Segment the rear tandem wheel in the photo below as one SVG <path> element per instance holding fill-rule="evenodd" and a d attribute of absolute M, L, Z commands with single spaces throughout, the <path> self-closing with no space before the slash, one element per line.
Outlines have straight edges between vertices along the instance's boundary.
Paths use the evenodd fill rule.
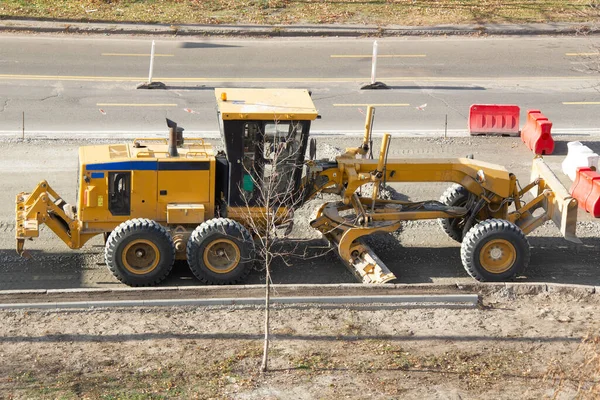
<path fill-rule="evenodd" d="M 216 218 L 204 222 L 195 229 L 188 241 L 186 250 L 188 263 L 192 272 L 200 281 L 210 284 L 232 284 L 240 282 L 250 273 L 254 262 L 254 243 L 248 230 L 239 223 L 231 219 L 225 218 Z"/>

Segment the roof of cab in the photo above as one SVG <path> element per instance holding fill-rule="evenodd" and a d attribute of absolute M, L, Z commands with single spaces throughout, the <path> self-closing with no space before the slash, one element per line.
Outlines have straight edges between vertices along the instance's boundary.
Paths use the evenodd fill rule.
<path fill-rule="evenodd" d="M 215 94 L 218 108 L 223 120 L 315 120 L 318 114 L 309 92 L 303 89 L 253 89 L 231 88 L 215 88 Z"/>

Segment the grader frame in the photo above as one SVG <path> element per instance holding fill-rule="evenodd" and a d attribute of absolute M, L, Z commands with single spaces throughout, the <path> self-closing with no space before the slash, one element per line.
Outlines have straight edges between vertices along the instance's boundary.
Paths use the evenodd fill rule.
<path fill-rule="evenodd" d="M 81 248 L 91 237 L 105 234 L 107 265 L 120 280 L 131 285 L 153 285 L 169 275 L 174 258 L 187 259 L 195 275 L 206 283 L 237 283 L 246 276 L 253 243 L 247 229 L 247 220 L 264 214 L 264 210 L 242 205 L 239 200 L 248 154 L 263 163 L 260 145 L 265 144 L 264 124 L 283 120 L 300 127 L 298 131 L 302 150 L 306 148 L 311 121 L 318 117 L 308 91 L 261 89 L 216 89 L 221 127 L 228 153 L 215 155 L 211 146 L 198 139 L 179 139 L 176 125 L 170 127 L 170 139 L 161 144 L 141 145 L 152 140 L 135 140 L 132 145 L 114 145 L 80 149 L 80 157 L 87 154 L 91 164 L 81 165 L 78 208 L 71 207 L 44 180 L 30 193 L 18 193 L 16 200 L 16 247 L 19 254 L 24 255 L 24 241 L 39 236 L 40 225 L 45 224 L 72 249 Z M 370 234 L 397 231 L 405 220 L 440 219 L 452 233 L 452 238 L 461 242 L 461 257 L 466 270 L 477 280 L 507 280 L 520 273 L 529 262 L 529 246 L 525 235 L 552 219 L 567 240 L 576 242 L 577 204 L 540 156 L 534 159 L 530 183 L 521 188 L 515 176 L 502 167 L 470 158 L 435 159 L 389 159 L 390 135 L 384 134 L 378 159 L 367 158 L 371 150 L 373 107 L 368 107 L 363 140 L 357 147 L 348 149 L 333 162 L 314 159 L 315 142 L 311 142 L 311 158 L 305 161 L 303 150 L 291 171 L 301 201 L 294 202 L 291 209 L 320 193 L 336 193 L 341 200 L 322 204 L 311 224 L 334 246 L 345 265 L 364 283 L 385 283 L 397 278 L 362 239 Z M 455 184 L 452 201 L 413 201 L 383 200 L 379 194 L 381 184 L 395 183 L 450 182 Z M 132 174 L 134 182 L 151 182 L 134 190 L 128 187 L 132 203 L 130 214 L 112 213 L 106 205 L 112 195 L 108 176 L 116 170 Z M 139 256 L 142 263 L 139 269 L 129 268 L 130 275 L 114 273 L 119 264 Z M 213 255 L 214 265 L 204 269 L 207 257 L 200 254 L 205 248 L 220 249 Z M 235 255 L 237 262 L 219 269 L 219 256 Z M 289 205 L 281 204 L 276 211 L 281 216 L 293 215 Z M 373 185 L 372 195 L 363 197 L 360 189 L 369 183 Z M 164 255 L 161 265 L 147 254 Z M 122 249 L 133 249 L 129 255 L 119 255 Z M 527 200 L 528 193 L 533 193 L 533 199 Z M 249 139 L 256 133 L 256 142 Z M 137 247 L 129 246 L 132 239 Z M 161 200 L 168 193 L 169 200 Z"/>
<path fill-rule="evenodd" d="M 369 107 L 363 143 L 359 147 L 349 149 L 336 159 L 336 167 L 319 172 L 319 187 L 314 189 L 312 193 L 326 192 L 341 195 L 341 201 L 325 203 L 318 209 L 317 218 L 310 224 L 337 247 L 338 254 L 347 267 L 364 283 L 380 283 L 394 280 L 395 276 L 360 238 L 379 232 L 393 232 L 400 228 L 402 221 L 432 219 L 465 218 L 467 225 L 462 233 L 466 234 L 478 219 L 497 219 L 506 221 L 518 227 L 523 234 L 528 234 L 549 220 L 554 221 L 565 239 L 578 243 L 576 235 L 577 204 L 540 156 L 533 160 L 531 183 L 520 189 L 515 175 L 498 166 L 468 158 L 442 159 L 397 160 L 388 158 L 391 136 L 384 134 L 378 160 L 366 159 L 371 136 L 370 120 L 373 110 Z M 452 182 L 465 189 L 474 200 L 469 203 L 472 207 L 446 205 L 435 201 L 412 202 L 380 199 L 378 195 L 380 184 L 395 182 Z M 359 189 L 368 182 L 374 185 L 372 196 L 366 197 L 359 195 Z M 531 191 L 535 191 L 533 200 L 526 201 L 524 196 Z M 341 215 L 351 210 L 350 217 Z"/>

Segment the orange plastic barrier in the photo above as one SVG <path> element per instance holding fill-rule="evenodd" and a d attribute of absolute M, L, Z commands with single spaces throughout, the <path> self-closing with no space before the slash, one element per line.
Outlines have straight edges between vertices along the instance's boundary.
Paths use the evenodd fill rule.
<path fill-rule="evenodd" d="M 577 169 L 576 178 L 570 190 L 571 195 L 577 200 L 580 208 L 591 214 L 596 218 L 600 217 L 600 174 L 588 167 L 581 167 Z"/>
<path fill-rule="evenodd" d="M 494 135 L 519 136 L 519 128 L 520 108 L 515 105 L 501 105 L 479 104 L 473 104 L 470 108 L 468 128 L 471 135 L 485 135 L 489 134 Z"/>
<path fill-rule="evenodd" d="M 535 154 L 544 155 L 548 155 L 553 153 L 555 146 L 551 133 L 552 123 L 538 110 L 529 110 L 525 126 L 521 129 L 521 139 Z"/>

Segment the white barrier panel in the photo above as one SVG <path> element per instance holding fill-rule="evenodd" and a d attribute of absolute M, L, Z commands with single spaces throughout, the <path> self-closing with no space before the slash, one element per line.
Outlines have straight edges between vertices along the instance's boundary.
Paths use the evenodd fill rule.
<path fill-rule="evenodd" d="M 568 153 L 562 164 L 563 173 L 565 174 L 573 181 L 575 180 L 578 167 L 589 167 L 598 170 L 599 155 L 595 153 L 588 147 L 578 141 L 567 143 L 568 149 Z"/>

